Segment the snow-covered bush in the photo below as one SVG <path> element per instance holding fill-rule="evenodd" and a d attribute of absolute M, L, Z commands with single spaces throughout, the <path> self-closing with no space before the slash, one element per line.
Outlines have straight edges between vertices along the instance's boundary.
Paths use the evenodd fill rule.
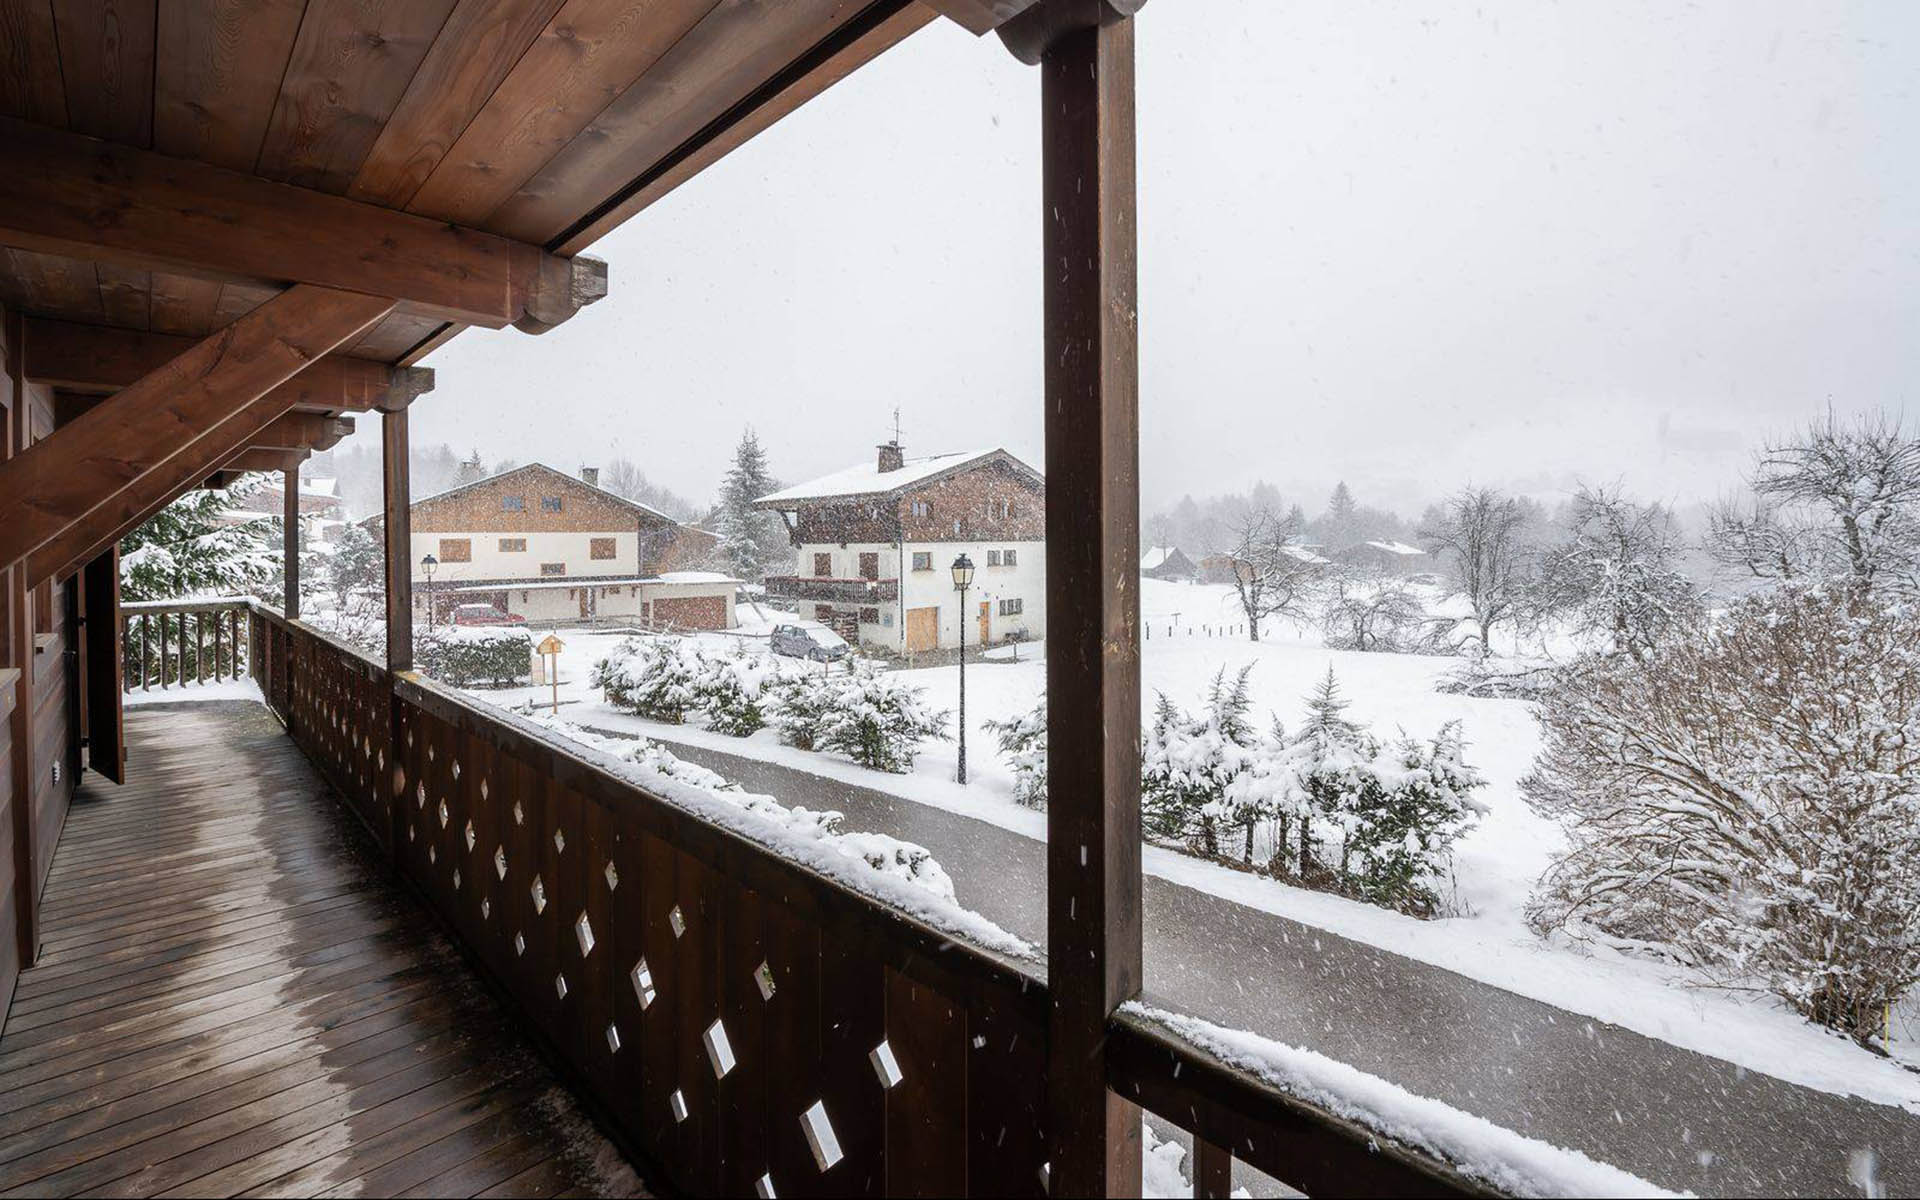
<path fill-rule="evenodd" d="M 1886 1009 L 1920 982 L 1920 614 L 1855 586 L 1784 587 L 1745 598 L 1714 624 L 1667 642 L 1650 657 L 1588 655 L 1571 664 L 1538 713 L 1546 744 L 1522 790 L 1535 808 L 1564 825 L 1571 845 L 1542 878 L 1528 910 L 1535 928 L 1685 963 L 1733 986 L 1764 986 L 1811 1019 L 1871 1045 Z"/>
<path fill-rule="evenodd" d="M 415 666 L 426 675 L 459 688 L 484 683 L 504 685 L 522 681 L 529 675 L 533 642 L 530 633 L 523 628 L 442 626 L 414 630 Z"/>
<path fill-rule="evenodd" d="M 1196 852 L 1212 856 L 1221 854 L 1222 834 L 1232 828 L 1251 829 L 1253 813 L 1228 795 L 1237 779 L 1252 768 L 1257 742 L 1250 722 L 1249 665 L 1229 685 L 1222 668 L 1213 678 L 1198 714 L 1184 713 L 1163 694 L 1158 697 L 1154 718 L 1142 742 L 1141 806 L 1143 823 L 1151 833 L 1185 842 Z"/>
<path fill-rule="evenodd" d="M 767 725 L 766 698 L 770 682 L 778 670 L 771 655 L 749 655 L 742 646 L 732 655 L 721 656 L 697 655 L 696 706 L 708 716 L 710 729 L 733 737 L 747 737 Z"/>
<path fill-rule="evenodd" d="M 843 754 L 863 766 L 893 773 L 909 772 L 921 743 L 929 738 L 945 740 L 948 713 L 927 708 L 923 700 L 924 691 L 864 663 L 857 663 L 847 673 L 830 675 L 830 702 L 820 716 L 814 741 L 816 750 Z"/>
<path fill-rule="evenodd" d="M 805 750 L 818 749 L 824 716 L 835 702 L 835 682 L 828 671 L 802 670 L 779 676 L 771 683 L 763 711 L 783 743 Z"/>
<path fill-rule="evenodd" d="M 698 653 L 679 638 L 632 637 L 623 641 L 612 653 L 596 662 L 590 681 L 613 707 L 666 723 L 681 724 L 699 703 L 700 662 Z"/>
<path fill-rule="evenodd" d="M 1015 776 L 1015 801 L 1023 806 L 1046 809 L 1048 769 L 1047 740 L 1047 704 L 1044 696 L 1032 710 L 1003 720 L 988 720 L 982 724 L 985 729 L 996 736 L 998 747 Z"/>

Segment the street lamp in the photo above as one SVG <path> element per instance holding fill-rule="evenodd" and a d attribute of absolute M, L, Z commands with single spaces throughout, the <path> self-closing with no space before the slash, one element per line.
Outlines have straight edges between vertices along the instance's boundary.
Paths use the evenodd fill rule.
<path fill-rule="evenodd" d="M 961 784 L 967 783 L 966 758 L 966 722 L 964 670 L 965 664 L 964 637 L 967 620 L 966 593 L 973 579 L 974 565 L 966 554 L 962 553 L 954 560 L 951 569 L 954 586 L 959 595 L 959 727 L 957 771 L 956 781 Z"/>
<path fill-rule="evenodd" d="M 420 564 L 422 571 L 426 578 L 429 604 L 429 631 L 435 627 L 435 613 L 434 596 L 432 588 L 434 572 L 439 564 L 438 559 L 430 552 L 421 559 Z"/>

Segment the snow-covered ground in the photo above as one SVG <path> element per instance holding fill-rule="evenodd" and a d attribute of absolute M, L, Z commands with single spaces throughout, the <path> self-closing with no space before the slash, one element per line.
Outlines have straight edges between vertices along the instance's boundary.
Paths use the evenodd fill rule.
<path fill-rule="evenodd" d="M 1241 622 L 1228 587 L 1142 580 L 1143 612 L 1150 630 L 1142 661 L 1148 704 L 1157 690 L 1190 709 L 1216 671 L 1251 664 L 1257 722 L 1274 713 L 1297 725 L 1303 699 L 1331 665 L 1351 705 L 1347 715 L 1383 734 L 1399 729 L 1426 738 L 1451 719 L 1462 722 L 1468 758 L 1490 781 L 1482 796 L 1492 810 L 1457 847 L 1452 917 L 1428 922 L 1230 869 L 1159 847 L 1148 847 L 1143 862 L 1148 873 L 1257 909 L 1273 913 L 1797 1084 L 1920 1111 L 1920 1075 L 1815 1028 L 1768 998 L 1697 987 L 1681 971 L 1644 960 L 1543 942 L 1523 921 L 1528 892 L 1563 840 L 1557 828 L 1530 812 L 1517 787 L 1538 749 L 1539 735 L 1527 702 L 1440 694 L 1432 685 L 1457 662 L 1446 658 L 1329 651 L 1315 632 L 1279 627 L 1258 643 L 1218 632 Z M 967 667 L 969 786 L 953 783 L 958 748 L 952 741 L 926 746 L 910 775 L 888 775 L 780 744 L 770 729 L 743 740 L 689 726 L 661 726 L 608 708 L 587 682 L 593 663 L 623 640 L 616 634 L 562 630 L 560 716 L 564 721 L 712 747 L 891 793 L 1044 840 L 1045 817 L 1012 802 L 1013 780 L 982 723 L 1030 709 L 1044 690 L 1043 649 L 1032 645 Z M 955 704 L 958 666 L 902 672 L 940 705 Z M 548 699 L 547 688 L 475 692 L 503 706 Z M 701 637 L 718 649 L 755 645 L 754 630 Z M 1896 1056 L 1920 1064 L 1920 1053 L 1896 1041 Z"/>

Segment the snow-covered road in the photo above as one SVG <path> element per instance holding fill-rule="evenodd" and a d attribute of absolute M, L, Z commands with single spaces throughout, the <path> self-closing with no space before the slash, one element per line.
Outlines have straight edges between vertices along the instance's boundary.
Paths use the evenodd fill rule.
<path fill-rule="evenodd" d="M 1146 975 L 1149 998 L 1163 1005 L 1316 1050 L 1534 1137 L 1582 1150 L 1669 1187 L 1705 1194 L 1850 1194 L 1849 1170 L 1860 1150 L 1872 1151 L 1886 1195 L 1920 1194 L 1920 1118 L 1905 1110 L 1795 1085 L 1528 998 L 1458 974 L 1149 875 L 1146 885 Z M 1044 941 L 1044 845 L 1006 829 L 880 791 L 691 743 L 673 743 L 676 754 L 721 772 L 749 789 L 845 813 L 844 828 L 886 833 L 930 848 L 957 884 L 960 902 L 1035 942 Z"/>

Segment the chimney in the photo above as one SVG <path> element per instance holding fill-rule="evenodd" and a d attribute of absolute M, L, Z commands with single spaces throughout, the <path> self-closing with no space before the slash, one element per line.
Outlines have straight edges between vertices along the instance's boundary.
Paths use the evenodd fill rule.
<path fill-rule="evenodd" d="M 878 463 L 877 468 L 880 473 L 886 473 L 902 469 L 904 465 L 903 448 L 896 440 L 878 446 Z"/>
<path fill-rule="evenodd" d="M 580 479 L 589 486 L 599 487 L 599 468 L 595 467 L 581 466 L 579 470 Z"/>

